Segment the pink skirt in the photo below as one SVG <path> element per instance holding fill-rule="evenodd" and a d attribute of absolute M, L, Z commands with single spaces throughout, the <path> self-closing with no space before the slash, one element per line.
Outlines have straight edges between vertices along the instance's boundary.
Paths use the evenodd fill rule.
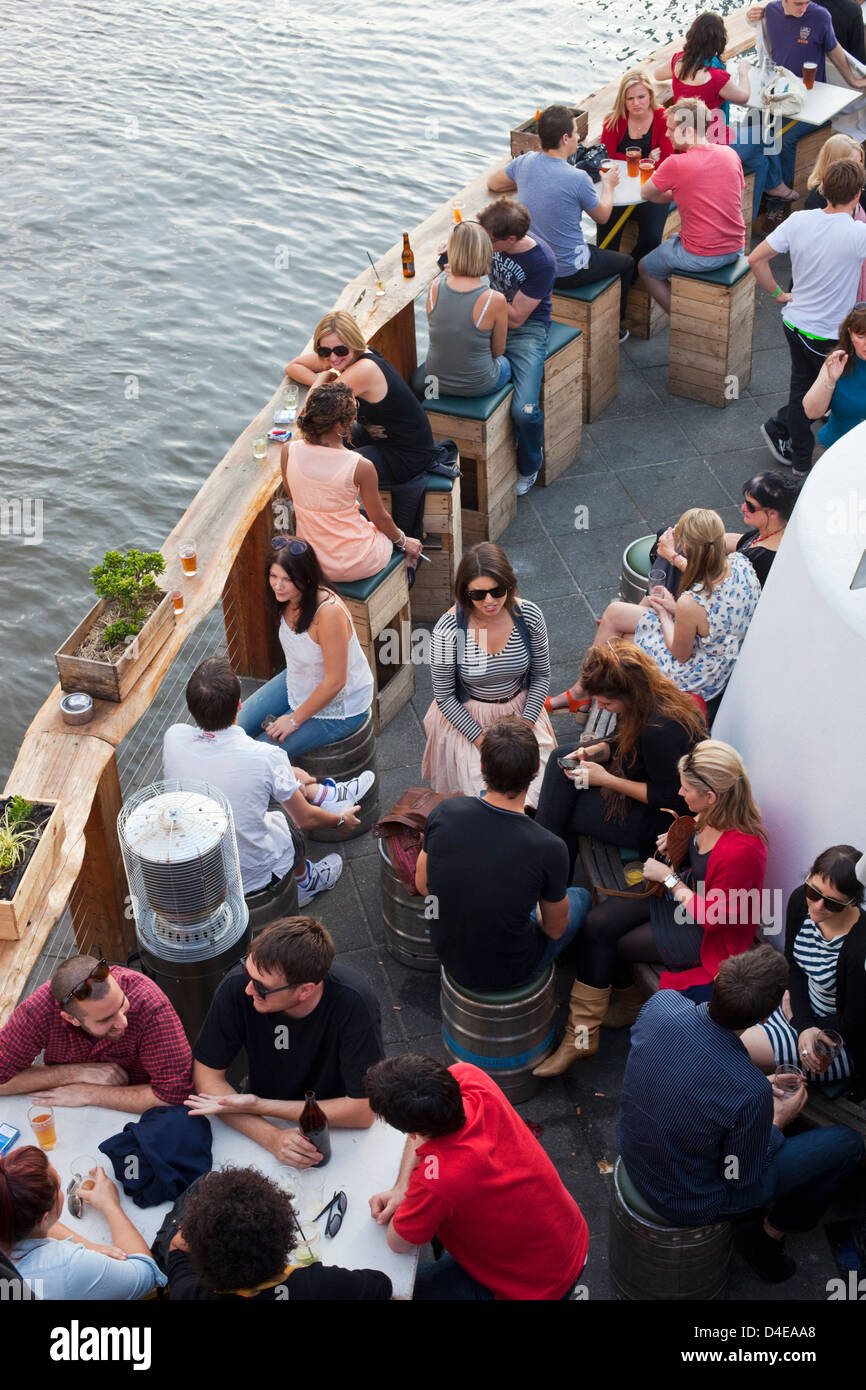
<path fill-rule="evenodd" d="M 424 719 L 427 742 L 422 764 L 422 778 L 429 780 L 432 790 L 438 793 L 478 794 L 484 787 L 480 759 L 480 750 L 443 715 L 437 703 L 433 700 Z M 503 717 L 522 714 L 526 699 L 526 690 L 521 690 L 513 699 L 505 703 L 487 703 L 470 699 L 464 706 L 481 728 L 485 729 Z M 528 791 L 526 805 L 536 808 L 547 759 L 557 743 L 547 713 L 543 709 L 533 728 L 539 745 L 540 768 Z"/>

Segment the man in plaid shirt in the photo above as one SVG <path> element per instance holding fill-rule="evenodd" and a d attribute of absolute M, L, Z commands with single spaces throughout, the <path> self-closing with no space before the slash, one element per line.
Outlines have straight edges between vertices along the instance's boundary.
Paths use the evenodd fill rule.
<path fill-rule="evenodd" d="M 26 1094 L 55 1106 L 92 1105 L 140 1114 L 154 1106 L 181 1104 L 191 1091 L 191 1050 L 178 1016 L 163 991 L 143 974 L 80 954 L 62 963 L 51 979 L 20 1004 L 0 1032 L 0 1095 Z M 42 1051 L 45 1055 L 41 1066 L 33 1063 Z"/>

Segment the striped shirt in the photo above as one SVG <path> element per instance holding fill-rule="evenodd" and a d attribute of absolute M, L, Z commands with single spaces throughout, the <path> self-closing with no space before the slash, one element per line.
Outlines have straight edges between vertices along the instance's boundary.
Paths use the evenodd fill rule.
<path fill-rule="evenodd" d="M 531 661 L 519 630 L 514 626 L 505 647 L 497 654 L 488 654 L 477 642 L 471 625 L 464 634 L 459 629 L 454 611 L 445 613 L 434 626 L 432 645 L 432 680 L 434 697 L 442 713 L 460 732 L 473 742 L 481 735 L 482 729 L 456 696 L 457 672 L 470 697 L 486 701 L 504 701 L 518 695 L 528 670 L 530 681 L 522 717 L 534 726 L 540 715 L 550 686 L 550 661 L 546 626 L 540 608 L 530 601 L 520 600 L 520 610 L 530 635 Z"/>
<path fill-rule="evenodd" d="M 719 1213 L 729 1187 L 737 1190 L 760 1179 L 773 1153 L 786 1141 L 773 1123 L 774 1105 L 771 1084 L 752 1062 L 739 1037 L 710 1019 L 706 1004 L 695 1004 L 674 990 L 662 989 L 643 1008 L 631 1034 L 631 1045 L 622 1086 L 617 1135 L 621 1157 L 634 1184 L 659 1214 L 681 1226 L 700 1226 L 711 1223 Z"/>
<path fill-rule="evenodd" d="M 796 937 L 794 948 L 794 959 L 807 976 L 809 1000 L 815 1015 L 821 1017 L 836 1013 L 836 983 L 838 955 L 845 939 L 843 935 L 827 941 L 811 918 L 807 917 Z"/>

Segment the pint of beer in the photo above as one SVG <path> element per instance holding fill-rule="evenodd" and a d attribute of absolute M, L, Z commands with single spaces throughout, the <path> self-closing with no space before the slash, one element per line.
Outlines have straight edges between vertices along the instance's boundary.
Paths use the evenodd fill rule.
<path fill-rule="evenodd" d="M 182 564 L 184 577 L 193 577 L 197 572 L 197 549 L 195 541 L 188 541 L 179 548 L 178 554 Z"/>
<path fill-rule="evenodd" d="M 640 161 L 639 168 L 641 184 L 643 185 L 651 176 L 654 171 L 655 166 L 652 160 L 647 159 Z"/>
<path fill-rule="evenodd" d="M 627 173 L 628 177 L 637 177 L 640 169 L 641 151 L 639 147 L 629 147 L 626 149 Z"/>
<path fill-rule="evenodd" d="M 815 82 L 817 70 L 817 63 L 813 62 L 804 62 L 802 69 L 802 76 L 804 84 L 807 90 L 812 90 Z"/>
<path fill-rule="evenodd" d="M 56 1135 L 54 1113 L 53 1108 L 49 1105 L 39 1103 L 30 1107 L 28 1111 L 28 1120 L 39 1145 L 44 1151 L 53 1150 L 56 1145 Z"/>

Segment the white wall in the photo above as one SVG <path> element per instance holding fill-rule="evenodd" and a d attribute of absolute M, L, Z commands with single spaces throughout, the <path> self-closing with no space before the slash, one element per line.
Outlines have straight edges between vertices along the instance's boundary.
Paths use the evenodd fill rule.
<path fill-rule="evenodd" d="M 852 591 L 849 587 L 866 544 L 866 422 L 842 438 L 822 458 L 807 479 L 772 568 L 713 727 L 713 736 L 732 744 L 742 755 L 770 836 L 767 888 L 781 889 L 785 901 L 818 853 L 836 843 L 850 843 L 866 851 L 866 588 Z"/>

